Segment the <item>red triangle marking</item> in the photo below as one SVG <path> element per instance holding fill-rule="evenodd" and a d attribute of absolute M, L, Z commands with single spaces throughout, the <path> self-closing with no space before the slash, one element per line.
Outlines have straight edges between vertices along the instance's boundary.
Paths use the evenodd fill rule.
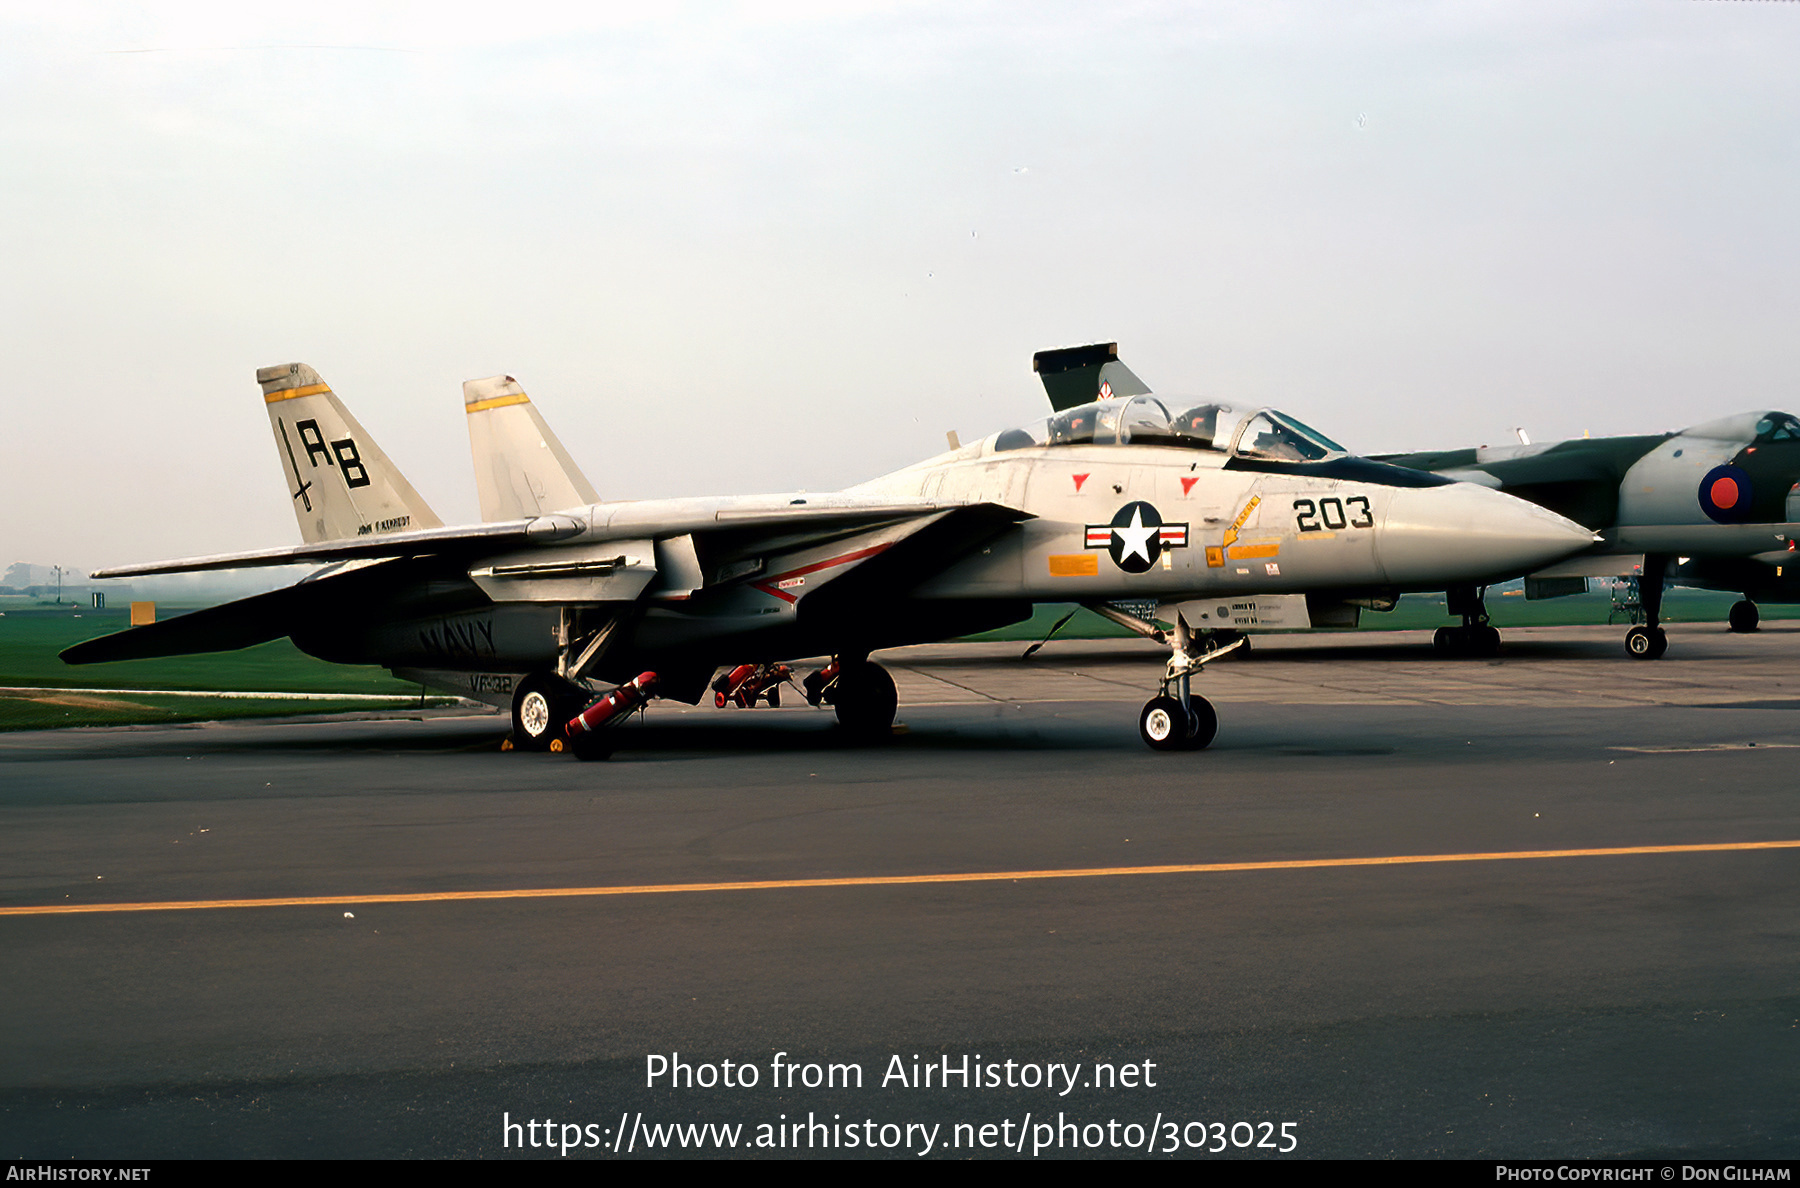
<path fill-rule="evenodd" d="M 1087 473 L 1072 475 L 1076 491 L 1079 493 L 1084 482 L 1090 476 Z"/>
<path fill-rule="evenodd" d="M 1197 477 L 1184 477 L 1180 479 L 1184 495 L 1189 494 L 1193 485 L 1197 482 Z"/>

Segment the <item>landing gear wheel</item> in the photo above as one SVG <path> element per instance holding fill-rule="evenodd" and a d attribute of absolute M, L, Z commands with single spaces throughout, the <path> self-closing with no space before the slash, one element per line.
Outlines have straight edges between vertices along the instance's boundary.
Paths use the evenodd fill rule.
<path fill-rule="evenodd" d="M 1191 723 L 1177 700 L 1165 696 L 1157 696 L 1146 703 L 1141 712 L 1139 725 L 1141 739 L 1152 749 L 1163 751 L 1185 749 Z"/>
<path fill-rule="evenodd" d="M 846 730 L 860 736 L 877 737 L 890 732 L 897 710 L 897 690 L 889 673 L 879 665 L 868 661 L 852 662 L 847 661 L 842 664 L 835 689 L 835 710 L 838 721 Z"/>
<path fill-rule="evenodd" d="M 1189 728 L 1180 748 L 1186 750 L 1203 750 L 1216 738 L 1218 724 L 1216 712 L 1210 703 L 1203 698 L 1190 696 L 1188 720 Z"/>
<path fill-rule="evenodd" d="M 1749 633 L 1757 630 L 1760 618 L 1759 610 L 1755 603 L 1747 600 L 1740 600 L 1731 607 L 1728 618 L 1730 630 L 1736 633 Z"/>
<path fill-rule="evenodd" d="M 585 697 L 578 688 L 554 674 L 538 673 L 525 677 L 515 691 L 512 710 L 513 740 L 520 750 L 547 751 L 565 739 L 564 728 L 568 720 L 578 712 Z"/>
<path fill-rule="evenodd" d="M 1486 623 L 1452 627 L 1439 627 L 1433 636 L 1433 651 L 1441 658 L 1490 658 L 1499 655 L 1501 637 L 1499 631 Z"/>
<path fill-rule="evenodd" d="M 1642 625 L 1632 627 L 1626 634 L 1625 644 L 1627 653 L 1634 659 L 1653 660 L 1661 658 L 1667 650 L 1667 638 L 1665 632 L 1659 627 L 1653 629 Z"/>

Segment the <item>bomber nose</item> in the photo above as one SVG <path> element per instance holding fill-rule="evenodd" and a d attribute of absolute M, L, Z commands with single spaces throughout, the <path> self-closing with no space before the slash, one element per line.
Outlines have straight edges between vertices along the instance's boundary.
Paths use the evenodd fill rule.
<path fill-rule="evenodd" d="M 1472 483 L 1456 483 L 1448 486 L 1402 489 L 1393 497 L 1377 538 L 1377 558 L 1387 580 L 1396 585 L 1498 581 L 1516 577 L 1588 548 L 1598 539 L 1591 530 L 1536 505 Z"/>

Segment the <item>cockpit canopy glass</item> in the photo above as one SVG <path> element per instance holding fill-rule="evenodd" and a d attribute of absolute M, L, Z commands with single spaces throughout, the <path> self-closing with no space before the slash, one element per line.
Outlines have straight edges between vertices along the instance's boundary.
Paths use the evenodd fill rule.
<path fill-rule="evenodd" d="M 1800 418 L 1781 412 L 1770 412 L 1759 419 L 1755 427 L 1756 440 L 1760 442 L 1781 441 L 1800 441 Z"/>
<path fill-rule="evenodd" d="M 992 447 L 996 451 L 1063 445 L 1156 445 L 1230 452 L 1245 457 L 1300 462 L 1317 461 L 1347 453 L 1342 446 L 1296 419 L 1269 408 L 1244 413 L 1227 404 L 1173 400 L 1145 394 L 1097 401 L 1060 412 L 1048 419 L 998 434 Z"/>

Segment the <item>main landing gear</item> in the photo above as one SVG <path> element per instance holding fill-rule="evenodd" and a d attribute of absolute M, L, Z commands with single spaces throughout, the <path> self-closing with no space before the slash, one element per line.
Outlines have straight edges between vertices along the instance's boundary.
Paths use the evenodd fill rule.
<path fill-rule="evenodd" d="M 1651 554 L 1644 557 L 1643 571 L 1639 581 L 1639 598 L 1644 620 L 1643 624 L 1631 627 L 1627 632 L 1624 641 L 1627 654 L 1634 659 L 1653 660 L 1661 658 L 1665 654 L 1668 644 L 1666 634 L 1659 624 L 1665 572 L 1669 560 L 1668 556 Z"/>
<path fill-rule="evenodd" d="M 1758 630 L 1760 615 L 1757 605 L 1750 600 L 1740 600 L 1731 607 L 1728 618 L 1729 628 L 1733 633 L 1750 633 Z"/>
<path fill-rule="evenodd" d="M 554 673 L 541 672 L 532 674 L 521 680 L 514 693 L 512 708 L 512 742 L 518 749 L 532 751 L 562 751 L 566 745 L 566 726 L 570 719 L 585 708 L 592 697 L 585 689 Z"/>
<path fill-rule="evenodd" d="M 1499 654 L 1500 634 L 1489 622 L 1484 603 L 1485 587 L 1453 587 L 1446 592 L 1446 609 L 1449 614 L 1461 616 L 1462 624 L 1456 627 L 1440 627 L 1433 636 L 1433 649 L 1438 656 L 1448 658 L 1490 658 Z"/>
<path fill-rule="evenodd" d="M 847 731 L 860 737 L 878 737 L 891 731 L 897 711 L 897 690 L 891 676 L 883 667 L 864 658 L 846 656 L 835 658 L 824 668 L 809 675 L 802 684 L 808 703 L 816 707 L 826 703 L 833 706 L 840 725 Z"/>

